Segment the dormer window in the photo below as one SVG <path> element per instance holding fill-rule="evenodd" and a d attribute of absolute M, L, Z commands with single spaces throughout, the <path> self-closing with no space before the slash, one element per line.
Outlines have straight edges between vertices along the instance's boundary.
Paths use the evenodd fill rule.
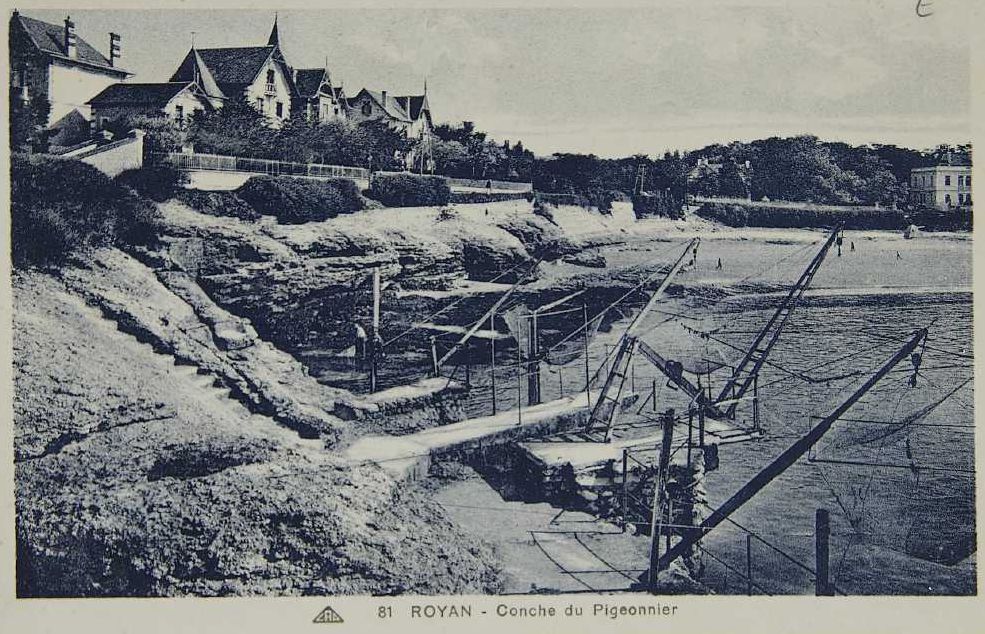
<path fill-rule="evenodd" d="M 369 102 L 365 102 L 362 106 L 361 110 L 363 115 L 366 116 L 370 116 L 372 113 L 372 106 Z"/>

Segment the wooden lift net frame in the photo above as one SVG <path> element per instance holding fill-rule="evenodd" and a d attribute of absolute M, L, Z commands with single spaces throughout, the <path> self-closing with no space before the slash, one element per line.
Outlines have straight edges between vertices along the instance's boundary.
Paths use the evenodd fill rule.
<path fill-rule="evenodd" d="M 688 530 L 682 537 L 680 541 L 660 556 L 656 564 L 656 571 L 665 570 L 674 560 L 690 551 L 701 539 L 757 494 L 767 485 L 791 466 L 814 446 L 842 415 L 846 412 L 877 383 L 897 365 L 911 355 L 927 339 L 928 331 L 924 328 L 915 332 L 910 340 L 902 347 L 840 405 L 807 433 L 784 451 L 719 507 L 712 512 L 700 525 Z"/>
<path fill-rule="evenodd" d="M 611 367 L 597 401 L 585 426 L 586 435 L 592 440 L 595 434 L 602 433 L 602 442 L 610 442 L 613 425 L 619 413 L 622 395 L 627 375 L 627 371 L 634 354 L 641 343 L 638 338 L 638 332 L 643 321 L 663 294 L 679 271 L 683 268 L 686 258 L 700 243 L 700 238 L 693 238 L 688 244 L 643 308 L 630 324 L 621 338 Z"/>
<path fill-rule="evenodd" d="M 779 337 L 790 315 L 799 303 L 832 246 L 836 243 L 837 237 L 843 229 L 839 225 L 831 234 L 758 334 L 715 400 L 708 397 L 701 388 L 687 379 L 680 370 L 645 342 L 638 342 L 639 351 L 674 384 L 691 398 L 692 402 L 708 416 L 715 419 L 734 419 L 737 407 L 751 387 L 755 386 L 758 374 Z M 721 409 L 723 404 L 727 404 L 725 410 Z"/>
<path fill-rule="evenodd" d="M 727 402 L 727 407 L 721 412 L 726 418 L 734 420 L 737 407 L 749 389 L 754 386 L 760 371 L 793 311 L 799 303 L 832 246 L 836 243 L 837 239 L 843 228 L 840 224 L 831 233 L 819 251 L 781 302 L 769 320 L 759 332 L 732 375 L 725 384 L 714 402 L 718 407 Z M 714 417 L 717 412 L 708 411 Z"/>

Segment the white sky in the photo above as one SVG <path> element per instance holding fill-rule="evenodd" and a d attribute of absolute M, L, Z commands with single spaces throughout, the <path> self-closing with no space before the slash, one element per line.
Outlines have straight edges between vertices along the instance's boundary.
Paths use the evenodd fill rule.
<path fill-rule="evenodd" d="M 363 86 L 404 94 L 419 92 L 425 76 L 436 121 L 471 120 L 498 139 L 521 140 L 535 152 L 573 151 L 615 156 L 699 147 L 709 143 L 802 133 L 851 142 L 888 142 L 917 147 L 970 140 L 970 45 L 973 4 L 962 0 L 935 0 L 933 17 L 918 19 L 911 0 L 871 0 L 761 3 L 658 3 L 657 8 L 552 8 L 483 10 L 385 9 L 281 10 L 281 41 L 289 63 L 302 68 L 328 64 L 337 83 L 341 78 L 350 96 Z M 137 73 L 133 81 L 166 81 L 189 47 L 192 30 L 200 47 L 264 45 L 273 19 L 272 11 L 72 11 L 79 34 L 105 53 L 109 29 L 123 34 L 123 66 Z M 21 10 L 24 14 L 60 24 L 65 12 Z"/>

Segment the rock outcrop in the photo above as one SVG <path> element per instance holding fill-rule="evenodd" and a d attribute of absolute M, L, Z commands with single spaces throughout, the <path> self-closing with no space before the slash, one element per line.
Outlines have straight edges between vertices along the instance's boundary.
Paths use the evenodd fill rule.
<path fill-rule="evenodd" d="M 491 549 L 460 533 L 437 504 L 412 487 L 399 486 L 378 466 L 345 464 L 320 441 L 303 439 L 267 416 L 258 415 L 201 380 L 211 381 L 163 350 L 198 356 L 200 362 L 221 357 L 206 322 L 229 323 L 228 315 L 204 304 L 194 309 L 169 291 L 136 262 L 117 252 L 103 252 L 90 269 L 64 273 L 65 282 L 38 272 L 16 277 L 14 312 L 17 590 L 20 597 L 223 595 L 274 595 L 482 593 L 498 589 L 498 572 Z M 117 306 L 120 318 L 144 325 L 147 334 L 121 332 L 65 283 L 99 306 Z M 301 378 L 280 373 L 272 362 L 269 387 L 305 391 Z M 246 364 L 264 345 L 256 342 L 227 355 L 245 354 L 239 361 Z M 144 302 L 159 321 L 150 321 L 138 308 Z M 194 329 L 198 312 L 206 316 Z"/>

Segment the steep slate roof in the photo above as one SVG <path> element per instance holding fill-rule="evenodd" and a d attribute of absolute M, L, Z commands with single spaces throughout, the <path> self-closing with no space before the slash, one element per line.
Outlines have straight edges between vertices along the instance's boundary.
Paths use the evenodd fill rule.
<path fill-rule="evenodd" d="M 256 78 L 262 67 L 275 51 L 276 46 L 261 46 L 257 47 L 238 47 L 203 49 L 192 49 L 169 81 L 193 81 L 195 60 L 193 53 L 197 54 L 209 71 L 219 87 L 227 97 L 240 92 Z"/>
<path fill-rule="evenodd" d="M 76 62 L 114 72 L 123 76 L 132 74 L 125 70 L 111 65 L 108 59 L 81 37 L 76 36 L 76 48 L 77 56 L 73 58 L 69 57 L 64 45 L 64 27 L 21 15 L 15 12 L 12 16 L 12 25 L 19 24 L 28 38 L 40 52 L 70 62 Z"/>
<path fill-rule="evenodd" d="M 426 95 L 411 95 L 409 96 L 397 96 L 395 98 L 401 105 L 405 112 L 409 115 L 411 119 L 416 121 L 421 115 L 422 111 L 429 111 L 429 106 Z"/>
<path fill-rule="evenodd" d="M 171 82 L 167 83 L 120 83 L 109 86 L 87 102 L 92 105 L 103 106 L 126 105 L 137 105 L 159 107 L 163 107 L 174 97 L 185 89 L 196 84 L 188 82 Z"/>
<path fill-rule="evenodd" d="M 354 100 L 350 100 L 350 104 L 359 99 L 360 95 L 364 92 L 372 99 L 383 108 L 386 113 L 392 118 L 407 122 L 411 122 L 412 120 L 407 112 L 394 96 L 387 95 L 384 104 L 383 93 L 363 88 Z"/>
<path fill-rule="evenodd" d="M 326 72 L 324 68 L 316 68 L 312 69 L 297 69 L 295 79 L 298 91 L 303 97 L 311 97 L 316 95 L 326 78 Z"/>

